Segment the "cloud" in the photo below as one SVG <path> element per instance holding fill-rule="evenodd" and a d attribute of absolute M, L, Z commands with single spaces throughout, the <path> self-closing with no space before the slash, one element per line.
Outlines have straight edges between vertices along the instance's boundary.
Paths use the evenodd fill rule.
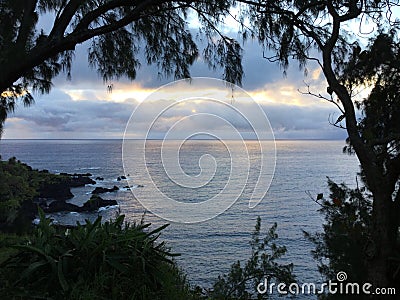
<path fill-rule="evenodd" d="M 127 123 L 134 109 L 141 102 L 131 98 L 124 101 L 86 100 L 75 101 L 68 94 L 56 88 L 51 94 L 40 98 L 31 108 L 18 107 L 15 113 L 6 122 L 4 138 L 122 138 Z M 173 100 L 158 99 L 158 100 L 142 102 L 140 114 L 135 114 L 133 121 L 135 125 L 131 137 L 145 137 L 149 126 L 149 120 L 159 113 L 160 107 L 172 106 L 160 115 L 153 124 L 151 137 L 161 138 L 171 128 L 182 135 L 203 131 L 220 134 L 233 129 L 229 126 L 232 126 L 242 133 L 252 132 L 252 128 L 248 122 L 239 112 L 245 113 L 250 119 L 254 127 L 263 126 L 263 122 L 251 117 L 257 115 L 257 106 L 248 104 L 244 101 L 238 100 L 231 107 L 210 101 L 193 99 L 193 101 L 175 105 Z M 275 102 L 261 101 L 260 105 L 270 122 L 276 137 L 280 139 L 344 139 L 346 136 L 344 131 L 333 127 L 328 123 L 328 116 L 335 112 L 335 108 L 327 103 L 316 102 L 311 105 L 304 106 L 293 104 L 290 100 L 282 103 Z"/>
<path fill-rule="evenodd" d="M 243 60 L 244 75 L 243 82 L 243 87 L 247 90 L 252 90 L 257 89 L 268 83 L 275 83 L 284 80 L 291 83 L 297 82 L 301 84 L 304 72 L 299 70 L 297 62 L 292 61 L 285 77 L 283 71 L 278 64 L 269 62 L 264 56 L 272 56 L 272 53 L 264 53 L 261 45 L 256 41 L 248 40 L 242 46 L 244 51 Z M 89 42 L 86 42 L 76 47 L 71 73 L 72 77 L 70 81 L 66 79 L 66 74 L 59 75 L 54 81 L 55 86 L 59 87 L 64 86 L 70 89 L 84 89 L 89 86 L 93 89 L 106 90 L 106 86 L 100 76 L 95 69 L 89 67 L 87 59 Z M 141 66 L 137 71 L 137 77 L 133 82 L 123 77 L 113 84 L 125 86 L 131 84 L 139 85 L 143 88 L 148 89 L 155 89 L 174 80 L 173 76 L 168 77 L 160 76 L 159 71 L 156 65 L 148 65 L 145 60 L 143 53 L 138 53 L 138 57 L 141 62 Z M 209 77 L 222 79 L 223 70 L 222 68 L 214 70 L 210 69 L 201 57 L 190 67 L 191 77 Z M 200 53 L 204 47 L 204 43 L 197 41 Z M 311 64 L 311 68 L 316 68 Z M 197 35 L 194 32 L 193 36 Z"/>
<path fill-rule="evenodd" d="M 330 115 L 339 113 L 334 107 L 329 105 L 321 106 L 305 106 L 285 105 L 264 105 L 263 108 L 271 123 L 276 137 L 280 139 L 344 139 L 348 136 L 345 130 L 339 129 L 329 124 L 328 119 Z"/>
<path fill-rule="evenodd" d="M 171 82 L 172 78 L 159 78 L 157 67 L 144 64 L 138 71 L 137 79 L 132 82 L 124 78 L 113 83 L 113 93 L 107 93 L 107 87 L 95 71 L 88 66 L 87 59 L 88 42 L 77 47 L 72 68 L 72 78 L 69 82 L 63 74 L 54 79 L 54 87 L 49 95 L 36 96 L 36 104 L 28 108 L 18 107 L 6 122 L 4 138 L 121 138 L 128 120 L 135 107 L 161 85 Z M 243 60 L 245 75 L 242 86 L 261 106 L 268 117 L 277 138 L 298 139 L 306 138 L 311 139 L 342 139 L 346 137 L 345 132 L 329 125 L 328 120 L 329 114 L 336 112 L 334 107 L 324 102 L 298 92 L 298 88 L 306 92 L 308 83 L 314 92 L 318 93 L 327 89 L 324 79 L 316 64 L 309 63 L 309 76 L 305 77 L 303 71 L 298 70 L 296 62 L 292 63 L 285 76 L 277 64 L 271 63 L 264 58 L 261 46 L 256 42 L 249 41 L 244 46 L 244 56 Z M 250 125 L 226 107 L 198 102 L 188 106 L 177 106 L 159 118 L 155 127 L 157 131 L 156 136 L 160 137 L 178 121 L 191 114 L 211 112 L 232 123 L 238 130 L 247 131 Z M 206 129 L 227 130 L 226 124 L 210 120 L 204 124 L 199 119 L 193 118 L 181 124 L 186 130 L 191 131 L 201 128 Z M 211 71 L 200 58 L 191 68 L 191 76 L 212 77 L 221 78 L 222 70 Z M 139 132 L 135 132 L 134 136 L 140 137 L 147 127 L 146 118 L 158 109 L 157 102 L 146 105 L 140 116 L 136 116 Z M 169 101 L 166 94 L 160 101 Z"/>
<path fill-rule="evenodd" d="M 32 106 L 27 108 L 23 107 L 18 107 L 15 113 L 9 117 L 6 122 L 4 138 L 117 138 L 121 137 L 128 119 L 135 104 L 129 103 L 119 103 L 104 101 L 89 100 L 85 101 L 73 101 L 71 97 L 59 90 L 54 90 L 50 95 L 44 96 Z"/>

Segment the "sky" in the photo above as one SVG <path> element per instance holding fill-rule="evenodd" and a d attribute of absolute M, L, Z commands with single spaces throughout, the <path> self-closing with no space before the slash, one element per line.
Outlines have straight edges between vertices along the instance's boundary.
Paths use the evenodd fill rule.
<path fill-rule="evenodd" d="M 147 66 L 144 62 L 137 73 L 137 78 L 133 81 L 123 79 L 113 82 L 113 91 L 109 92 L 106 85 L 94 70 L 89 67 L 87 61 L 87 43 L 77 46 L 70 81 L 64 73 L 55 78 L 51 92 L 46 95 L 34 94 L 35 104 L 29 107 L 17 106 L 15 113 L 11 114 L 5 124 L 3 139 L 117 139 L 122 138 L 128 121 L 134 109 L 161 86 L 174 81 L 173 78 L 158 78 L 158 71 L 155 66 Z M 343 139 L 347 137 L 346 132 L 329 124 L 328 119 L 338 117 L 340 112 L 334 105 L 323 100 L 300 93 L 307 91 L 307 84 L 316 94 L 326 91 L 327 84 L 318 66 L 312 63 L 307 64 L 308 76 L 304 76 L 304 71 L 299 70 L 296 62 L 292 62 L 285 76 L 277 64 L 270 62 L 264 58 L 261 46 L 255 42 L 249 41 L 244 44 L 243 66 L 245 74 L 242 87 L 264 111 L 272 127 L 276 139 Z M 190 69 L 192 77 L 222 78 L 222 70 L 211 70 L 199 59 Z M 204 111 L 210 110 L 215 111 L 216 107 L 210 108 L 209 104 L 199 102 L 197 107 L 192 109 L 193 113 L 200 109 Z M 178 108 L 173 111 L 174 119 L 179 120 L 187 113 Z M 148 109 L 152 109 L 153 105 L 148 105 Z M 166 101 L 161 98 L 157 101 Z"/>

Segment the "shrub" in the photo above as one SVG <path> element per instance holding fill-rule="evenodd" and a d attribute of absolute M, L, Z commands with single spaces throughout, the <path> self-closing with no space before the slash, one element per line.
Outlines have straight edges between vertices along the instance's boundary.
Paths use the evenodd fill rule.
<path fill-rule="evenodd" d="M 157 242 L 160 232 L 168 225 L 149 231 L 149 224 L 131 224 L 124 223 L 124 216 L 120 216 L 114 221 L 109 221 L 102 224 L 100 216 L 94 223 L 88 221 L 83 225 L 68 229 L 53 226 L 49 220 L 40 211 L 40 223 L 33 233 L 30 239 L 23 244 L 16 245 L 17 252 L 0 265 L 0 299 L 31 299 L 36 298 L 69 299 L 189 299 L 189 290 L 185 278 L 172 259 L 173 255 L 163 242 Z"/>
<path fill-rule="evenodd" d="M 212 299 L 263 299 L 268 298 L 268 294 L 257 294 L 257 286 L 262 282 L 264 282 L 264 278 L 268 279 L 268 282 L 280 282 L 288 284 L 295 282 L 295 278 L 292 273 L 293 269 L 293 264 L 281 264 L 277 262 L 286 252 L 286 247 L 282 246 L 278 246 L 275 242 L 278 237 L 276 232 L 277 226 L 276 222 L 268 231 L 263 239 L 260 234 L 261 228 L 261 218 L 257 217 L 255 229 L 252 235 L 252 239 L 250 243 L 252 250 L 250 258 L 245 263 L 242 267 L 240 260 L 232 265 L 229 273 L 218 277 L 218 279 L 214 284 L 213 288 L 207 295 Z"/>
<path fill-rule="evenodd" d="M 328 184 L 330 191 L 329 199 L 322 199 L 320 212 L 325 216 L 325 222 L 323 226 L 323 232 L 311 234 L 304 231 L 306 238 L 315 244 L 314 256 L 319 262 L 319 270 L 326 280 L 336 281 L 336 274 L 339 272 L 347 272 L 350 282 L 367 282 L 367 277 L 368 249 L 371 239 L 371 225 L 372 219 L 371 215 L 372 203 L 370 197 L 364 188 L 349 189 L 344 183 L 337 184 L 328 178 Z M 357 296 L 349 295 L 321 295 L 320 298 L 338 299 L 357 298 Z"/>

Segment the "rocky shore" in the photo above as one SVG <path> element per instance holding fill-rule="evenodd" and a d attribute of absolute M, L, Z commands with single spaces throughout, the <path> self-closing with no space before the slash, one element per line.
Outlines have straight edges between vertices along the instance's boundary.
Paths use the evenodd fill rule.
<path fill-rule="evenodd" d="M 97 184 L 94 180 L 90 178 L 93 175 L 89 173 L 81 174 L 76 174 L 60 173 L 59 175 L 61 179 L 57 182 L 52 182 L 42 185 L 39 191 L 39 196 L 34 200 L 46 213 L 65 212 L 93 212 L 98 210 L 99 208 L 108 206 L 117 205 L 117 200 L 106 200 L 97 195 L 98 193 L 113 192 L 119 189 L 115 186 L 112 188 L 97 187 L 93 190 L 91 198 L 81 206 L 66 202 L 66 200 L 70 199 L 74 196 L 71 191 L 71 188 L 82 187 L 88 184 Z"/>
<path fill-rule="evenodd" d="M 9 161 L 0 161 L 0 185 L 5 187 L 1 190 L 0 209 L 0 229 L 7 230 L 7 228 L 12 231 L 16 227 L 21 228 L 25 228 L 31 224 L 38 214 L 38 208 L 40 208 L 46 213 L 69 212 L 97 212 L 99 208 L 118 205 L 117 200 L 108 200 L 102 198 L 97 194 L 114 192 L 120 189 L 116 186 L 111 188 L 101 187 L 95 187 L 90 198 L 81 207 L 66 201 L 74 197 L 71 188 L 81 187 L 97 183 L 91 178 L 92 174 L 88 173 L 80 174 L 76 173 L 72 174 L 67 173 L 53 174 L 46 170 L 36 170 L 12 157 Z M 14 204 L 14 210 L 6 208 Z"/>
<path fill-rule="evenodd" d="M 104 207 L 118 205 L 117 200 L 106 200 L 97 195 L 93 195 L 87 202 L 85 202 L 83 206 L 79 206 L 63 201 L 53 201 L 48 205 L 45 206 L 41 205 L 41 207 L 46 213 L 65 212 L 65 211 L 72 212 L 96 212 L 99 208 Z"/>

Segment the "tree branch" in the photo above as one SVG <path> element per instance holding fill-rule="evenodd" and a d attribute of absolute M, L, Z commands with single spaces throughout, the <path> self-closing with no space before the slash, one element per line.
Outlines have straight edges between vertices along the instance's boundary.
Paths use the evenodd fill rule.
<path fill-rule="evenodd" d="M 16 42 L 16 48 L 25 50 L 27 49 L 24 49 L 30 34 L 31 34 L 33 26 L 35 25 L 35 18 L 34 20 L 35 9 L 37 4 L 37 0 L 28 0 L 24 2 L 23 17 L 22 17 L 20 26 L 17 39 Z"/>
<path fill-rule="evenodd" d="M 74 49 L 76 45 L 85 41 L 95 36 L 111 32 L 117 29 L 125 26 L 141 17 L 140 13 L 150 5 L 167 2 L 159 0 L 157 1 L 142 1 L 136 8 L 133 13 L 127 15 L 118 21 L 111 24 L 102 26 L 91 30 L 83 30 L 78 32 L 74 31 L 64 38 L 65 31 L 74 15 L 82 3 L 80 0 L 70 0 L 66 5 L 59 17 L 55 21 L 49 36 L 42 42 L 35 45 L 25 56 L 30 59 L 19 60 L 6 67 L 7 73 L 0 74 L 1 82 L 1 88 L 5 89 L 13 84 L 17 80 L 27 71 L 41 64 L 48 59 L 68 50 Z"/>
<path fill-rule="evenodd" d="M 301 30 L 304 34 L 310 38 L 312 38 L 318 46 L 318 47 L 322 49 L 324 46 L 324 45 L 320 37 L 316 32 L 309 29 L 305 26 L 304 25 L 301 21 L 297 20 L 293 20 L 293 24 Z"/>
<path fill-rule="evenodd" d="M 330 13 L 333 19 L 333 23 L 331 35 L 321 50 L 322 50 L 323 60 L 323 71 L 328 83 L 330 87 L 336 94 L 343 105 L 344 113 L 346 120 L 346 128 L 353 147 L 366 173 L 367 177 L 371 179 L 375 177 L 375 174 L 379 174 L 375 161 L 376 159 L 371 149 L 365 146 L 365 145 L 359 134 L 354 106 L 350 95 L 345 86 L 341 85 L 333 70 L 332 63 L 332 52 L 339 36 L 340 27 L 342 20 L 347 20 L 340 17 L 334 8 L 332 1 L 327 1 L 329 13 Z M 368 180 L 368 184 L 371 191 L 374 192 L 379 187 L 380 183 L 375 180 Z"/>
<path fill-rule="evenodd" d="M 332 114 L 329 114 L 328 119 L 328 123 L 333 126 L 340 129 L 344 129 L 346 130 L 348 129 L 341 124 L 341 120 L 340 119 L 344 117 L 344 115 L 340 116 L 337 120 L 338 121 L 331 121 L 331 117 L 332 115 L 332 120 L 334 120 Z"/>
<path fill-rule="evenodd" d="M 81 6 L 82 5 L 82 1 L 78 0 L 70 0 L 65 6 L 64 10 L 63 11 L 59 17 L 55 19 L 53 27 L 49 35 L 49 40 L 55 39 L 59 39 L 63 37 L 65 32 L 73 17 L 77 11 L 80 5 Z"/>
<path fill-rule="evenodd" d="M 116 1 L 111 1 L 89 12 L 84 16 L 83 17 L 78 24 L 75 29 L 75 31 L 78 31 L 88 29 L 88 26 L 97 18 L 108 11 L 116 8 L 122 6 L 132 6 L 130 5 L 135 4 L 136 1 L 126 0 L 114 0 Z"/>
<path fill-rule="evenodd" d="M 304 95 L 310 95 L 316 97 L 316 98 L 325 100 L 330 103 L 334 104 L 341 112 L 343 114 L 345 114 L 345 112 L 341 106 L 340 108 L 340 106 L 337 102 L 333 100 L 332 96 L 331 95 L 331 99 L 327 98 L 328 97 L 323 96 L 319 93 L 320 94 L 316 94 L 310 91 L 310 85 L 305 82 L 304 82 L 307 87 L 307 92 L 303 92 L 299 89 L 298 88 L 298 92 Z M 343 128 L 342 126 L 341 128 Z"/>

